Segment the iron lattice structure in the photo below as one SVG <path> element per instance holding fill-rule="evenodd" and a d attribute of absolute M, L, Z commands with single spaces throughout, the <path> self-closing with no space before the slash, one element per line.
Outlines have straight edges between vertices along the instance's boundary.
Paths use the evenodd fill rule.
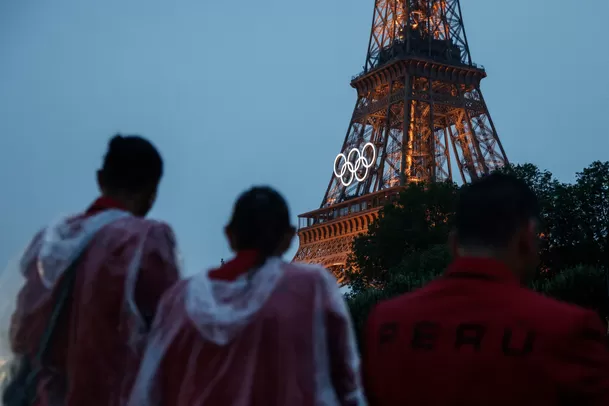
<path fill-rule="evenodd" d="M 341 152 L 334 163 L 334 172 L 319 210 L 300 215 L 299 233 L 300 247 L 294 259 L 300 262 L 319 263 L 332 269 L 340 280 L 340 269 L 345 265 L 354 236 L 366 231 L 381 207 L 394 199 L 402 188 L 411 182 L 453 181 L 453 167 L 465 184 L 508 163 L 507 159 L 480 89 L 480 81 L 487 76 L 484 68 L 473 64 L 465 32 L 459 0 L 376 0 L 372 27 L 364 71 L 352 79 L 351 86 L 357 90 L 357 100 Z"/>

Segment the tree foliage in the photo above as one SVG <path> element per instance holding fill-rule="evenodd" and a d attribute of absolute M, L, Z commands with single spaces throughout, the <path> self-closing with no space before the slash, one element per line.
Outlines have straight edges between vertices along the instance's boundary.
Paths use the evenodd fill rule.
<path fill-rule="evenodd" d="M 606 269 L 587 266 L 579 266 L 565 270 L 560 273 L 554 278 L 536 286 L 536 290 L 556 299 L 580 306 L 595 311 L 604 319 L 609 316 L 609 303 L 607 274 Z"/>
<path fill-rule="evenodd" d="M 353 247 L 353 253 L 349 259 L 346 276 L 353 290 L 359 292 L 368 286 L 383 287 L 391 278 L 392 274 L 397 267 L 412 260 L 410 256 L 419 253 L 434 245 L 444 244 L 451 227 L 452 218 L 455 209 L 457 186 L 450 183 L 419 184 L 413 183 L 401 194 L 396 204 L 386 206 L 380 211 L 378 219 L 370 225 L 368 233 L 355 239 Z"/>
<path fill-rule="evenodd" d="M 575 186 L 575 196 L 581 218 L 580 226 L 584 236 L 581 244 L 582 250 L 587 253 L 588 262 L 598 265 L 605 263 L 609 260 L 609 240 L 608 236 L 609 228 L 609 162 L 600 162 L 596 161 L 577 175 L 577 182 Z"/>

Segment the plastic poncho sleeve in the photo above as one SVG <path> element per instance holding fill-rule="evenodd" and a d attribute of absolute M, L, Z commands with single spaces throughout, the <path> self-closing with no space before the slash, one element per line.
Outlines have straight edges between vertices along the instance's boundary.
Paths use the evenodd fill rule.
<path fill-rule="evenodd" d="M 332 383 L 335 389 L 340 405 L 347 406 L 360 406 L 366 404 L 361 377 L 361 364 L 350 314 L 343 296 L 340 291 L 335 279 L 324 269 L 326 293 L 326 304 L 325 302 L 327 334 Z"/>

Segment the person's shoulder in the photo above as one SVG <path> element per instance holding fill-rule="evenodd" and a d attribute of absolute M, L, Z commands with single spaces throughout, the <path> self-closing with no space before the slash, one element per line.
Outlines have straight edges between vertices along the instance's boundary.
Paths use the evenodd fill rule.
<path fill-rule="evenodd" d="M 175 233 L 170 225 L 165 222 L 157 220 L 144 218 L 133 216 L 126 216 L 107 225 L 103 231 L 110 234 L 115 233 L 120 233 L 126 235 L 138 235 L 145 236 L 147 240 L 160 241 L 166 242 L 175 245 L 176 241 Z"/>
<path fill-rule="evenodd" d="M 168 263 L 173 262 L 177 263 L 179 261 L 175 234 L 170 226 L 164 222 L 131 216 L 126 216 L 107 225 L 99 231 L 95 237 L 94 246 L 102 247 L 106 250 L 114 250 L 119 248 L 134 247 L 141 246 L 143 250 L 143 255 L 148 258 L 160 259 Z"/>
<path fill-rule="evenodd" d="M 168 232 L 173 234 L 173 230 L 169 224 L 165 222 L 160 220 L 129 215 L 121 218 L 109 224 L 108 227 L 121 228 L 126 228 L 124 227 L 150 230 L 152 232 Z"/>
<path fill-rule="evenodd" d="M 584 353 L 591 348 L 595 348 L 595 357 L 605 363 L 609 362 L 609 356 L 607 352 L 609 345 L 608 331 L 606 325 L 595 311 L 546 297 L 536 292 L 531 292 L 536 298 L 536 308 L 532 308 L 532 313 L 530 317 L 534 319 L 539 329 L 544 330 L 547 336 L 552 338 L 550 345 L 559 352 L 566 353 Z M 602 355 L 597 351 L 603 351 Z"/>
<path fill-rule="evenodd" d="M 319 281 L 325 284 L 332 284 L 338 286 L 337 280 L 331 272 L 322 266 L 317 264 L 313 264 L 288 262 L 284 262 L 282 265 L 287 275 L 295 277 L 311 278 Z"/>
<path fill-rule="evenodd" d="M 317 264 L 313 264 L 296 262 L 291 262 L 283 261 L 283 267 L 292 272 L 318 273 L 327 269 L 322 266 Z"/>
<path fill-rule="evenodd" d="M 510 292 L 510 295 L 505 297 L 505 316 L 528 321 L 531 325 L 557 339 L 561 337 L 575 337 L 590 334 L 591 329 L 599 332 L 606 331 L 600 318 L 596 312 L 579 306 L 552 298 L 526 287 L 519 287 Z"/>
<path fill-rule="evenodd" d="M 552 298 L 527 287 L 520 286 L 511 291 L 509 298 L 520 307 L 527 308 L 532 316 L 550 317 L 553 315 L 560 316 L 562 315 L 565 321 L 569 321 L 573 318 L 581 317 L 590 311 L 576 305 L 565 302 Z"/>
<path fill-rule="evenodd" d="M 336 277 L 329 270 L 322 266 L 317 264 L 295 263 L 282 262 L 283 272 L 283 278 L 286 283 L 304 287 L 307 286 L 311 287 L 315 290 L 323 292 L 333 297 L 337 296 L 341 294 L 341 289 Z"/>
<path fill-rule="evenodd" d="M 154 238 L 161 238 L 166 240 L 175 246 L 176 243 L 176 237 L 174 232 L 171 226 L 163 221 L 155 220 L 145 220 L 149 231 L 149 235 Z"/>
<path fill-rule="evenodd" d="M 602 323 L 600 318 L 596 312 L 576 305 L 560 301 L 531 290 L 523 288 L 523 296 L 530 305 L 531 315 L 546 320 L 551 320 L 553 325 L 562 326 L 570 333 L 588 329 L 591 327 L 602 329 Z"/>
<path fill-rule="evenodd" d="M 182 317 L 185 312 L 185 302 L 188 291 L 189 284 L 192 278 L 179 280 L 165 291 L 161 297 L 157 309 L 155 319 L 155 324 L 158 326 L 167 326 L 176 324 L 179 318 Z"/>

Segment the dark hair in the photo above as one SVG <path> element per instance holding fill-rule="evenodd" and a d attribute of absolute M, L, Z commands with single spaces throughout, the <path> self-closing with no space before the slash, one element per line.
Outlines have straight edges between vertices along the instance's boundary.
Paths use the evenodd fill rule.
<path fill-rule="evenodd" d="M 253 187 L 238 198 L 234 206 L 232 217 L 228 226 L 233 235 L 234 250 L 255 250 L 259 252 L 260 258 L 260 265 L 265 262 L 267 258 L 273 255 L 285 234 L 291 228 L 289 211 L 286 201 L 278 192 L 269 187 Z"/>
<path fill-rule="evenodd" d="M 138 192 L 144 189 L 157 186 L 163 174 L 163 161 L 161 156 L 157 149 L 147 140 L 139 136 L 128 136 L 116 135 L 110 140 L 101 171 L 105 187 L 114 191 Z"/>
<path fill-rule="evenodd" d="M 513 176 L 500 173 L 493 173 L 462 188 L 457 205 L 455 220 L 457 236 L 461 244 L 485 247 L 501 248 L 505 245 L 517 230 L 532 219 L 539 219 L 539 204 L 535 194 L 524 181 Z"/>

